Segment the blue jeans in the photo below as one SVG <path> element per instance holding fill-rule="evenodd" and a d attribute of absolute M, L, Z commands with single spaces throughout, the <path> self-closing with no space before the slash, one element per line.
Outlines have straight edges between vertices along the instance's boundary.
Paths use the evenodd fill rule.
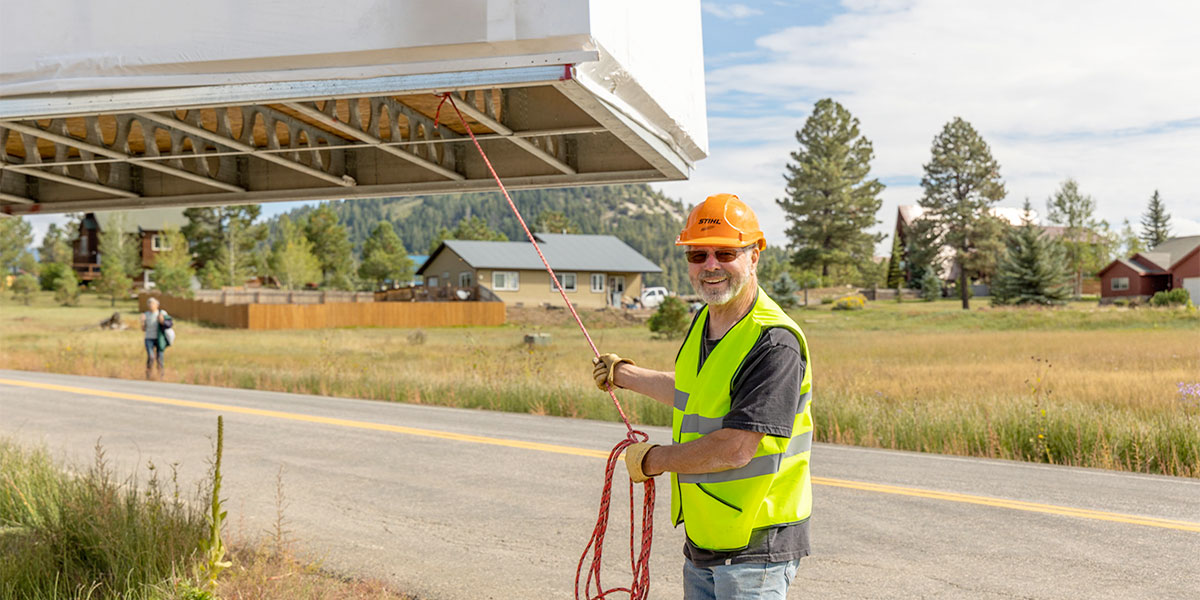
<path fill-rule="evenodd" d="M 800 559 L 790 561 L 773 563 L 747 563 L 706 567 L 695 567 L 689 559 L 684 560 L 684 600 L 785 600 L 789 586 L 797 571 Z"/>
<path fill-rule="evenodd" d="M 146 367 L 147 377 L 156 361 L 160 375 L 164 370 L 164 351 L 158 349 L 156 339 L 144 339 L 147 356 Z"/>

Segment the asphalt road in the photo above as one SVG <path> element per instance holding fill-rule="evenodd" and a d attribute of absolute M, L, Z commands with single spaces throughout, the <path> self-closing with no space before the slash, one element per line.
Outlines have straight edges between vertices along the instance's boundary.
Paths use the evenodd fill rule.
<path fill-rule="evenodd" d="M 275 523 L 275 478 L 282 466 L 286 525 L 305 548 L 337 571 L 383 578 L 424 599 L 570 598 L 577 561 L 595 521 L 604 463 L 599 457 L 625 434 L 620 424 L 265 392 L 0 370 L 0 436 L 47 446 L 55 455 L 86 465 L 99 438 L 110 462 L 125 474 L 152 460 L 161 467 L 176 462 L 183 481 L 197 481 L 206 470 L 218 413 L 225 415 L 224 491 L 234 532 L 256 535 Z M 1200 480 L 814 444 L 814 555 L 804 560 L 790 598 L 1200 598 Z M 679 598 L 682 533 L 668 525 L 666 485 L 657 503 L 651 598 Z M 607 585 L 628 584 L 628 503 L 621 480 L 605 553 Z M 669 441 L 669 430 L 653 428 L 652 440 Z"/>

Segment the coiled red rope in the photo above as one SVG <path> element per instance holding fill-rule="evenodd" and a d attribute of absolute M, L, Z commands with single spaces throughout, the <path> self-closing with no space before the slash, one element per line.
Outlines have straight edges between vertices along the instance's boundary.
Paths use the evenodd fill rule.
<path fill-rule="evenodd" d="M 630 517 L 630 561 L 632 580 L 629 587 L 604 589 L 600 581 L 603 545 L 608 523 L 611 502 L 612 480 L 622 452 L 631 444 L 648 441 L 648 435 L 633 428 L 611 387 L 608 392 L 627 429 L 627 435 L 611 451 L 607 461 L 598 517 L 590 539 L 578 563 L 575 581 L 575 598 L 580 599 L 580 581 L 588 555 L 593 555 L 588 567 L 583 590 L 585 600 L 602 600 L 615 593 L 627 593 L 631 600 L 645 600 L 649 591 L 649 562 L 651 551 L 655 494 L 654 478 L 643 483 L 643 502 L 640 551 L 635 547 L 634 484 L 629 481 Z M 536 252 L 594 354 L 598 358 L 600 353 L 519 211 L 458 107 L 451 93 L 443 93 L 435 114 L 434 127 L 438 126 L 442 106 L 448 101 L 474 144 Z M 591 592 L 594 583 L 595 595 Z"/>

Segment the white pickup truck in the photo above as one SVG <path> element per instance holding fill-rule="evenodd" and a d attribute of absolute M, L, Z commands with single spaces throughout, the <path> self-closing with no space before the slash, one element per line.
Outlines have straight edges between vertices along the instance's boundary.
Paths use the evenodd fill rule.
<path fill-rule="evenodd" d="M 640 297 L 641 305 L 646 308 L 657 308 L 663 301 L 667 297 L 672 294 L 664 287 L 660 287 L 654 286 L 643 289 Z"/>

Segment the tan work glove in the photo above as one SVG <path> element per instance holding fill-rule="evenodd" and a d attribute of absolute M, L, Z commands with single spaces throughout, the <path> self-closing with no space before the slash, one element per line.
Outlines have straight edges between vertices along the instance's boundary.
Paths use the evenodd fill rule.
<path fill-rule="evenodd" d="M 593 371 L 593 377 L 599 389 L 603 391 L 608 391 L 610 384 L 615 390 L 618 386 L 614 382 L 616 366 L 622 363 L 626 363 L 632 365 L 636 364 L 631 360 L 626 358 L 622 358 L 615 354 L 610 353 L 604 354 L 597 358 L 593 359 L 594 370 Z"/>
<path fill-rule="evenodd" d="M 643 462 L 646 455 L 651 449 L 658 446 L 657 444 L 643 443 L 636 443 L 627 447 L 625 451 L 625 461 L 630 478 L 633 483 L 641 483 L 662 473 L 648 474 L 643 470 Z"/>

